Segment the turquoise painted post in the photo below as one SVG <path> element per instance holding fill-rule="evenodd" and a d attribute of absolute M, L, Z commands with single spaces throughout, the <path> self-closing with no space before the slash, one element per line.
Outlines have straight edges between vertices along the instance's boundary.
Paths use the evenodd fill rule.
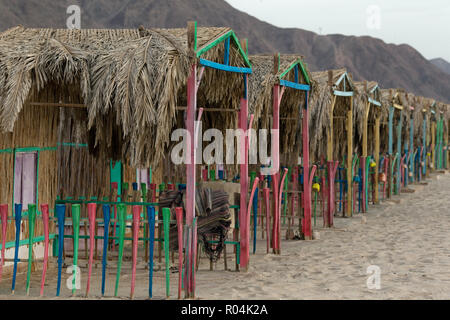
<path fill-rule="evenodd" d="M 427 116 L 425 113 L 423 121 L 423 140 L 422 138 L 423 146 L 423 156 L 422 160 L 424 164 L 422 168 L 422 173 L 424 178 L 425 178 L 426 172 L 426 157 L 428 150 L 427 152 L 426 139 L 427 121 Z"/>
<path fill-rule="evenodd" d="M 402 120 L 403 110 L 400 110 L 400 120 L 397 126 L 397 150 L 398 156 L 397 169 L 396 194 L 400 194 L 401 176 L 401 159 L 402 155 L 401 148 L 402 144 L 401 140 L 402 126 Z"/>
<path fill-rule="evenodd" d="M 388 152 L 391 157 L 393 153 L 393 122 L 394 108 L 395 107 L 391 106 L 389 108 L 389 118 L 388 127 L 389 131 L 388 140 Z"/>
<path fill-rule="evenodd" d="M 394 107 L 391 105 L 389 108 L 388 129 L 388 145 L 389 163 L 390 163 L 394 160 L 393 153 L 393 125 Z M 388 197 L 389 198 L 390 198 L 392 194 L 393 182 L 392 170 L 389 169 L 388 172 L 389 172 L 389 176 L 385 178 L 387 178 L 389 188 Z"/>

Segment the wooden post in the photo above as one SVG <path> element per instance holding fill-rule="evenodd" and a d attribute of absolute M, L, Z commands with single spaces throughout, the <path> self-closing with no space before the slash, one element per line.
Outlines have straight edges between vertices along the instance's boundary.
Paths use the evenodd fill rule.
<path fill-rule="evenodd" d="M 302 125 L 302 135 L 303 141 L 302 145 L 303 161 L 303 202 L 304 208 L 303 231 L 305 240 L 312 240 L 311 209 L 311 182 L 309 168 L 309 119 L 308 121 L 309 113 L 308 102 L 309 92 L 305 92 L 305 106 L 303 110 Z M 311 178 L 314 174 L 314 171 L 311 175 Z"/>
<path fill-rule="evenodd" d="M 0 274 L 0 282 L 2 278 L 2 276 L 3 267 L 5 260 L 5 255 L 6 247 L 5 249 L 7 231 L 8 221 L 8 204 L 1 204 L 0 207 L 0 215 L 2 227 L 1 229 L 2 231 L 2 246 L 1 253 Z M 43 273 L 43 279 L 45 279 L 45 270 Z M 47 221 L 48 219 L 48 210 L 47 211 Z M 43 211 L 43 219 L 44 217 L 44 209 Z M 46 269 L 44 264 L 44 270 Z M 45 222 L 44 224 L 44 229 L 45 227 Z M 47 209 L 48 209 L 48 205 L 47 204 Z M 40 286 L 43 287 L 43 285 Z M 41 291 L 42 293 L 42 288 Z"/>
<path fill-rule="evenodd" d="M 331 106 L 329 112 L 330 123 L 329 124 L 330 127 L 327 138 L 327 161 L 333 161 L 333 142 L 334 136 L 333 125 L 334 121 L 333 116 L 334 107 L 336 102 L 337 96 L 333 95 L 333 98 Z M 329 69 L 328 74 L 328 85 L 331 92 L 332 92 L 332 87 L 333 71 Z"/>
<path fill-rule="evenodd" d="M 90 289 L 90 283 L 92 271 L 92 267 L 94 256 L 94 246 L 96 231 L 95 233 L 96 221 L 96 203 L 88 203 L 87 206 L 88 211 L 89 229 L 89 251 L 88 272 L 88 276 L 86 290 L 86 297 L 88 297 Z"/>
<path fill-rule="evenodd" d="M 432 121 L 431 126 L 431 151 L 430 149 L 431 155 L 430 172 L 436 171 L 434 170 L 437 169 L 433 166 L 435 166 L 436 155 L 435 153 L 436 141 L 436 122 L 434 121 Z"/>
<path fill-rule="evenodd" d="M 44 244 L 44 256 L 43 269 L 41 281 L 40 296 L 43 296 L 45 281 L 48 262 L 49 240 L 49 208 L 48 204 L 41 204 L 42 220 L 43 224 L 45 241 Z M 2 263 L 4 259 L 4 255 L 2 258 Z"/>
<path fill-rule="evenodd" d="M 390 162 L 394 161 L 393 160 L 393 123 L 394 109 L 393 105 L 389 105 L 389 110 L 388 131 L 389 129 L 388 138 L 388 151 Z M 388 189 L 387 198 L 391 198 L 392 194 L 393 183 L 392 182 L 393 180 L 391 174 L 391 170 L 388 170 L 389 174 L 387 178 L 388 182 Z"/>
<path fill-rule="evenodd" d="M 74 237 L 73 260 L 73 268 L 72 291 L 72 295 L 75 296 L 76 288 L 76 281 L 78 265 L 78 254 L 79 242 L 80 220 L 81 208 L 80 204 L 72 204 L 72 222 Z"/>
<path fill-rule="evenodd" d="M 361 207 L 362 208 L 362 212 L 366 212 L 366 205 L 367 183 L 367 178 L 368 180 L 365 163 L 368 155 L 368 119 L 370 111 L 371 103 L 369 102 L 368 101 L 365 110 L 363 122 L 363 137 L 361 167 L 362 165 L 362 203 L 363 203 Z M 367 82 L 365 82 L 366 91 L 367 93 Z"/>
<path fill-rule="evenodd" d="M 197 105 L 197 64 L 193 64 L 191 67 L 191 72 L 188 78 L 187 89 L 187 107 L 186 128 L 189 134 L 188 140 L 190 140 L 186 164 L 186 225 L 191 228 L 192 226 L 195 215 L 196 171 L 195 166 L 196 155 L 195 144 L 195 120 Z M 187 33 L 188 41 L 188 51 L 191 56 L 195 56 L 196 36 L 196 22 L 188 22 L 188 29 Z M 196 271 L 193 267 L 195 258 L 191 249 L 192 245 L 186 248 L 189 259 L 187 285 L 188 294 L 190 297 L 192 286 L 193 273 Z"/>
<path fill-rule="evenodd" d="M 375 142 L 374 151 L 374 159 L 376 163 L 375 170 L 375 187 L 374 202 L 378 204 L 379 202 L 379 190 L 378 186 L 379 182 L 379 177 L 378 172 L 379 172 L 380 150 L 380 118 L 378 115 L 375 120 L 374 131 Z"/>
<path fill-rule="evenodd" d="M 352 166 L 353 141 L 353 95 L 350 98 L 350 104 L 349 108 L 347 112 L 347 179 L 348 183 L 347 204 L 347 216 L 350 217 L 352 216 L 352 183 L 353 179 L 351 170 Z"/>
<path fill-rule="evenodd" d="M 240 229 L 239 227 L 241 248 L 240 255 L 240 264 L 246 271 L 248 267 L 249 251 L 249 245 L 247 240 L 249 237 L 250 227 L 246 225 L 247 217 L 247 205 L 248 183 L 248 140 L 245 134 L 240 140 L 240 154 L 242 158 L 240 160 L 240 202 L 239 217 Z M 244 76 L 245 88 L 245 97 L 241 98 L 239 116 L 239 128 L 246 132 L 248 128 L 248 110 L 247 89 L 248 77 L 246 73 Z"/>
<path fill-rule="evenodd" d="M 408 157 L 409 159 L 409 169 L 412 175 L 410 181 L 413 182 L 414 180 L 414 134 L 414 119 L 412 114 L 411 113 L 410 122 L 410 136 L 409 147 L 410 153 Z M 406 177 L 406 180 L 410 179 L 408 178 L 410 177 Z"/>
<path fill-rule="evenodd" d="M 36 210 L 36 205 L 34 204 L 29 204 L 28 207 L 28 226 L 29 232 L 28 236 L 29 240 L 29 247 L 27 273 L 26 287 L 26 291 L 27 297 L 29 294 L 31 275 L 31 269 L 33 261 L 33 242 L 35 226 Z"/>
<path fill-rule="evenodd" d="M 338 166 L 338 161 L 334 161 L 333 153 L 334 135 L 334 117 L 333 119 L 334 112 L 334 108 L 336 103 L 337 97 L 336 95 L 332 94 L 333 98 L 332 103 L 330 107 L 329 114 L 330 121 L 329 125 L 329 129 L 327 137 L 327 156 L 328 178 L 328 202 L 327 211 L 324 215 L 324 227 L 333 227 L 333 219 L 335 204 L 334 196 L 335 192 L 334 187 L 336 170 Z M 329 69 L 328 74 L 328 85 L 331 92 L 333 92 L 332 86 L 333 84 L 333 71 Z M 323 192 L 326 192 L 324 184 L 322 187 Z M 323 198 L 322 201 L 326 201 Z M 322 207 L 324 204 L 322 202 Z"/>
<path fill-rule="evenodd" d="M 402 130 L 403 114 L 403 110 L 400 110 L 400 119 L 397 128 L 397 152 L 398 156 L 397 165 L 397 173 L 396 190 L 396 194 L 400 194 L 401 182 L 401 173 L 402 167 L 401 169 L 402 149 Z"/>
<path fill-rule="evenodd" d="M 449 170 L 449 154 L 450 156 L 449 147 L 449 131 L 450 121 L 447 121 L 447 123 L 445 135 L 445 144 L 446 148 L 445 157 L 445 169 Z"/>

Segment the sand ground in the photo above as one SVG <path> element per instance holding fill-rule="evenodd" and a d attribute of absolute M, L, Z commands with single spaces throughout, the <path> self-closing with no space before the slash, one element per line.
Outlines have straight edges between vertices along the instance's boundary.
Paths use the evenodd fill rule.
<path fill-rule="evenodd" d="M 416 193 L 406 193 L 394 197 L 394 201 L 386 201 L 376 206 L 371 205 L 367 214 L 356 214 L 353 218 L 336 218 L 334 229 L 316 228 L 321 238 L 313 241 L 283 241 L 281 255 L 266 254 L 265 240 L 258 240 L 256 255 L 252 254 L 248 272 L 235 272 L 230 252 L 228 267 L 233 270 L 225 271 L 222 260 L 218 262 L 214 271 L 209 271 L 209 261 L 203 258 L 197 275 L 197 296 L 201 299 L 450 299 L 450 174 L 432 175 L 427 186 L 411 185 Z M 10 296 L 11 276 L 5 275 L 0 285 L 0 299 L 26 299 L 25 290 L 26 274 L 20 274 L 17 281 L 15 296 Z M 120 299 L 129 299 L 131 278 L 131 264 L 129 251 L 124 261 L 119 292 Z M 141 262 L 138 267 L 135 299 L 146 299 L 148 295 L 148 271 Z M 157 263 L 154 275 L 154 299 L 165 299 L 165 276 L 163 265 Z M 69 274 L 63 274 L 63 286 L 60 299 L 82 299 L 85 291 L 87 274 L 87 268 L 82 268 L 81 289 L 77 291 L 77 297 L 71 297 L 71 292 L 64 285 Z M 48 273 L 44 299 L 55 299 L 56 285 L 56 263 L 52 262 Z M 378 266 L 380 271 L 380 289 L 367 289 L 367 268 L 372 265 Z M 93 270 L 90 299 L 100 299 L 101 265 Z M 112 261 L 107 276 L 107 296 L 101 299 L 112 299 L 116 270 Z M 41 272 L 37 271 L 32 276 L 30 299 L 38 299 Z M 176 299 L 178 273 L 171 274 L 171 299 Z"/>

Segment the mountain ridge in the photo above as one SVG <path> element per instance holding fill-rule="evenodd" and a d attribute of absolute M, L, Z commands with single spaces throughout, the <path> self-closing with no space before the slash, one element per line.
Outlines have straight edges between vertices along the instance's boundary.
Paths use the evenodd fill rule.
<path fill-rule="evenodd" d="M 272 53 L 276 52 L 301 54 L 312 71 L 346 67 L 356 81 L 365 79 L 377 81 L 384 88 L 402 88 L 417 95 L 427 96 L 450 104 L 450 75 L 427 59 L 409 44 L 395 45 L 370 36 L 348 36 L 340 34 L 319 35 L 311 31 L 295 28 L 279 28 L 236 9 L 223 0 L 129 0 L 125 2 L 117 0 L 61 0 L 56 2 L 51 0 L 14 0 L 16 1 L 0 0 L 0 31 L 19 24 L 30 27 L 65 27 L 66 9 L 70 4 L 78 4 L 82 10 L 82 28 L 134 28 L 142 25 L 146 27 L 184 27 L 189 20 L 197 20 L 200 26 L 228 26 L 234 29 L 240 38 L 249 38 L 249 54 Z"/>

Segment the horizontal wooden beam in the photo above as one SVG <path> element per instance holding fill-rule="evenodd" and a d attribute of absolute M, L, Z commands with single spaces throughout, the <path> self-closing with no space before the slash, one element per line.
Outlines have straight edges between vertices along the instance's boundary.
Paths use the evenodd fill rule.
<path fill-rule="evenodd" d="M 280 85 L 287 87 L 293 88 L 299 90 L 306 91 L 310 91 L 310 86 L 308 85 L 295 83 L 290 81 L 284 80 L 280 80 Z"/>
<path fill-rule="evenodd" d="M 58 107 L 77 108 L 86 108 L 86 105 L 82 104 L 66 103 L 57 103 L 39 102 L 30 102 L 29 105 L 32 106 L 39 106 Z"/>
<path fill-rule="evenodd" d="M 247 68 L 231 66 L 218 63 L 214 62 L 204 59 L 200 58 L 200 64 L 206 67 L 214 68 L 215 69 L 230 72 L 241 73 L 245 74 L 249 74 L 253 73 L 251 68 Z"/>
<path fill-rule="evenodd" d="M 203 108 L 203 112 L 238 112 L 241 110 L 239 109 L 234 109 L 216 108 Z M 187 107 L 185 106 L 177 106 L 176 109 L 178 111 L 183 111 L 187 110 Z"/>
<path fill-rule="evenodd" d="M 335 90 L 333 91 L 334 95 L 339 96 L 349 97 L 353 96 L 353 92 L 351 91 L 341 91 Z"/>
<path fill-rule="evenodd" d="M 381 103 L 369 97 L 368 100 L 370 103 L 375 105 L 381 107 Z"/>

